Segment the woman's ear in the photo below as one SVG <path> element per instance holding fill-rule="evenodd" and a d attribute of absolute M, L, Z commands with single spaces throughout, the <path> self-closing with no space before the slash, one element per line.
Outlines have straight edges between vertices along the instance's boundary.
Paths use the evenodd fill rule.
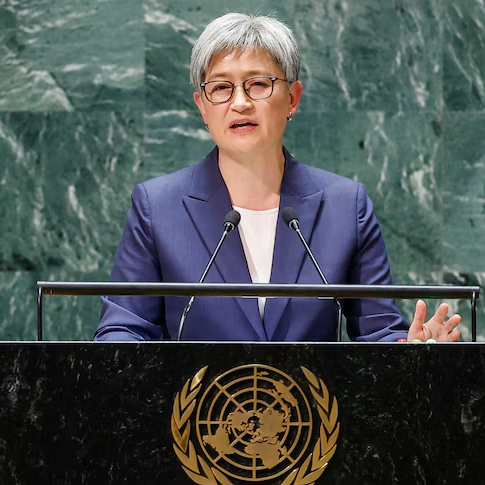
<path fill-rule="evenodd" d="M 303 87 L 303 86 L 300 80 L 294 82 L 291 86 L 289 93 L 290 97 L 290 102 L 288 111 L 290 112 L 291 111 L 293 115 L 295 114 L 299 105 L 302 93 Z"/>
<path fill-rule="evenodd" d="M 193 98 L 202 116 L 205 125 L 206 123 L 207 125 L 206 117 L 206 113 L 204 105 L 201 96 L 199 92 L 194 92 Z"/>

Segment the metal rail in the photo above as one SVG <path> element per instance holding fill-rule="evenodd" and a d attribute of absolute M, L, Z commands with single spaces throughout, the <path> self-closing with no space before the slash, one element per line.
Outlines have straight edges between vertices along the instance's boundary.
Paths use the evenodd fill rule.
<path fill-rule="evenodd" d="M 409 299 L 421 298 L 434 299 L 459 299 L 471 301 L 472 323 L 472 340 L 476 342 L 476 303 L 479 298 L 480 287 L 476 286 L 423 286 L 401 285 L 334 285 L 314 284 L 310 285 L 294 284 L 242 284 L 186 283 L 96 282 L 54 282 L 38 281 L 37 286 L 38 326 L 38 341 L 42 340 L 42 318 L 43 296 L 88 296 L 115 295 L 134 296 L 138 295 L 153 296 L 193 296 L 262 297 L 311 297 L 349 299 L 354 298 L 386 298 Z"/>

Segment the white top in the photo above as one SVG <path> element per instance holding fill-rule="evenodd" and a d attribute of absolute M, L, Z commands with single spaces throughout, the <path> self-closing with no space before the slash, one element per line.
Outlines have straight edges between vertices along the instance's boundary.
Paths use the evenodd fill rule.
<path fill-rule="evenodd" d="M 279 208 L 257 211 L 233 206 L 241 215 L 241 219 L 238 228 L 250 274 L 253 283 L 270 283 L 277 220 Z M 266 298 L 261 296 L 258 300 L 258 305 L 261 317 L 263 317 Z"/>

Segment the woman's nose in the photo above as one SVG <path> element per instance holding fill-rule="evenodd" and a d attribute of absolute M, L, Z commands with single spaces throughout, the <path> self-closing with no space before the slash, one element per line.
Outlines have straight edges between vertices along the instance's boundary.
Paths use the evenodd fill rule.
<path fill-rule="evenodd" d="M 232 104 L 235 109 L 239 109 L 243 108 L 245 109 L 251 105 L 251 98 L 247 94 L 244 89 L 243 83 L 235 83 L 234 92 L 232 100 Z"/>

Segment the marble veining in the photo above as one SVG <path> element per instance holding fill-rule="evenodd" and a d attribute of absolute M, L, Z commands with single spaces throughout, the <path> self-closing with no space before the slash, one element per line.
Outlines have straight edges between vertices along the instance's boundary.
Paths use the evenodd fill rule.
<path fill-rule="evenodd" d="M 301 80 L 305 88 L 302 103 L 285 136 L 285 145 L 300 161 L 340 173 L 365 184 L 383 229 L 395 283 L 444 284 L 483 284 L 485 231 L 484 112 L 485 88 L 485 7 L 482 1 L 456 0 L 328 1 L 306 0 L 210 0 L 205 2 L 148 0 L 65 1 L 39 0 L 20 2 L 0 0 L 0 274 L 0 339 L 20 340 L 36 337 L 35 286 L 36 280 L 107 280 L 135 183 L 199 162 L 214 146 L 192 99 L 188 70 L 191 47 L 206 24 L 215 17 L 230 11 L 271 14 L 286 22 L 293 30 L 301 47 Z M 48 300 L 44 311 L 47 339 L 90 339 L 99 319 L 99 299 L 61 298 Z M 469 339 L 469 309 L 466 302 L 451 302 L 464 316 L 462 339 Z M 478 322 L 480 339 L 485 339 L 485 311 L 480 304 Z M 399 302 L 407 318 L 412 318 L 413 301 Z"/>

